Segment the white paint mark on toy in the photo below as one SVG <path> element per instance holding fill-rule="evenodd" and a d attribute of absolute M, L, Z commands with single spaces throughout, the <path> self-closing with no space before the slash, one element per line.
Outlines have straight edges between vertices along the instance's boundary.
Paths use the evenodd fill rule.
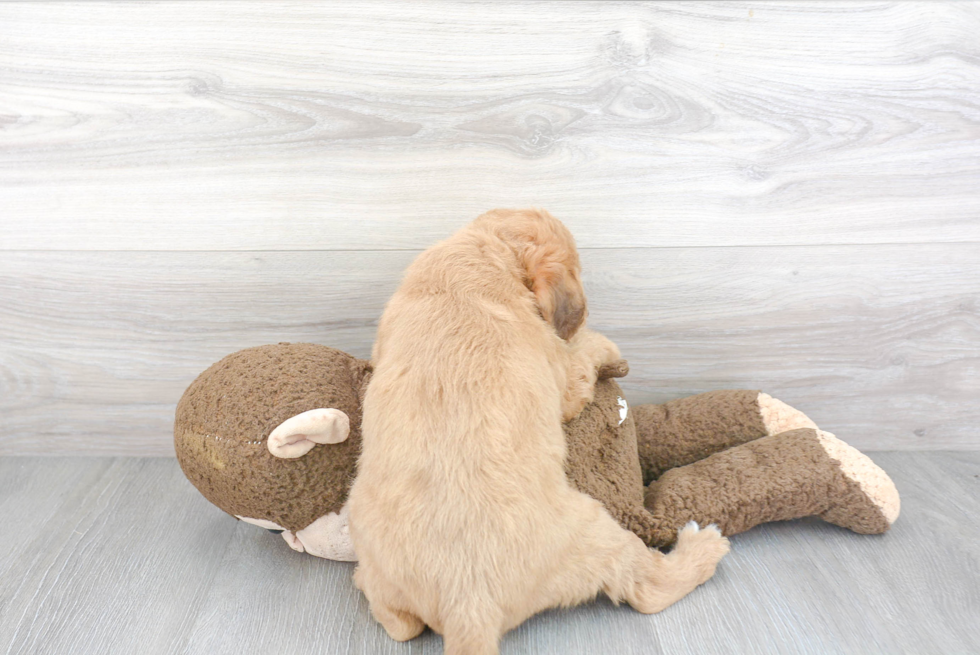
<path fill-rule="evenodd" d="M 626 420 L 628 412 L 628 405 L 626 400 L 622 397 L 618 397 L 618 404 L 620 408 L 619 412 L 620 414 L 620 419 L 618 425 L 622 425 L 622 423 Z"/>

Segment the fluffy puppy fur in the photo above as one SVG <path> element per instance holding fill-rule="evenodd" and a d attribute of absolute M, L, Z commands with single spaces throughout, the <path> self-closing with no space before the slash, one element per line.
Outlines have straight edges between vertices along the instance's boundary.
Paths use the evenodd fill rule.
<path fill-rule="evenodd" d="M 496 653 L 501 635 L 544 608 L 573 605 L 594 598 L 600 590 L 646 614 L 663 610 L 709 578 L 729 545 L 715 528 L 685 527 L 670 555 L 647 549 L 638 537 L 620 527 L 599 502 L 573 489 L 564 475 L 566 448 L 561 423 L 575 416 L 592 398 L 597 366 L 620 358 L 617 347 L 608 339 L 583 327 L 587 312 L 575 242 L 565 226 L 544 211 L 495 210 L 418 256 L 381 317 L 373 356 L 374 374 L 363 403 L 363 449 L 349 501 L 352 539 L 360 560 L 354 580 L 367 597 L 374 615 L 394 640 L 411 640 L 428 625 L 444 636 L 446 654 Z"/>

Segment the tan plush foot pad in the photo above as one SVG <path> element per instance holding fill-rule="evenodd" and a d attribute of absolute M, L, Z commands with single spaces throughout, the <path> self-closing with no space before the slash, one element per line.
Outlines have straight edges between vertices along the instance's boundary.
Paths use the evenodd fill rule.
<path fill-rule="evenodd" d="M 899 514 L 899 496 L 890 478 L 866 456 L 828 433 L 811 428 L 799 428 L 738 445 L 688 465 L 669 470 L 647 487 L 644 504 L 651 517 L 637 533 L 649 543 L 664 545 L 673 536 L 669 533 L 692 519 L 702 525 L 714 523 L 727 535 L 737 534 L 762 523 L 814 516 L 859 533 L 872 534 L 886 532 Z"/>
<path fill-rule="evenodd" d="M 864 502 L 856 498 L 854 504 L 837 506 L 821 514 L 825 520 L 861 533 L 877 533 L 885 531 L 898 518 L 900 507 L 898 492 L 888 475 L 869 458 L 833 435 L 819 430 L 814 422 L 802 412 L 764 393 L 759 393 L 758 400 L 760 413 L 768 435 L 774 435 L 802 428 L 815 429 L 818 441 L 827 454 L 838 466 L 846 479 L 859 487 L 861 493 L 868 499 Z M 869 502 L 877 511 L 868 506 Z"/>
<path fill-rule="evenodd" d="M 759 393 L 757 400 L 761 417 L 768 435 L 773 435 L 800 428 L 817 428 L 816 424 L 802 412 L 765 393 Z"/>
<path fill-rule="evenodd" d="M 873 534 L 884 532 L 895 522 L 900 512 L 900 499 L 897 489 L 889 476 L 866 455 L 827 432 L 816 430 L 816 436 L 826 453 L 839 467 L 841 472 L 848 482 L 847 502 L 839 502 L 820 515 L 822 519 L 860 533 Z"/>

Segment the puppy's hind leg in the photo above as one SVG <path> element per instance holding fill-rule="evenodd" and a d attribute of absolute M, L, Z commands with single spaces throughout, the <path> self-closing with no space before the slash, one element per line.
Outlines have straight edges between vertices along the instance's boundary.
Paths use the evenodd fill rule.
<path fill-rule="evenodd" d="M 393 640 L 401 642 L 410 640 L 418 636 L 425 628 L 425 623 L 417 617 L 407 611 L 395 609 L 382 603 L 372 602 L 370 608 L 373 615 Z"/>
<path fill-rule="evenodd" d="M 679 531 L 677 543 L 673 550 L 665 555 L 655 550 L 647 551 L 653 558 L 643 558 L 637 572 L 635 588 L 625 590 L 624 597 L 633 608 L 643 613 L 656 613 L 673 604 L 710 578 L 714 573 L 718 562 L 729 550 L 729 542 L 714 525 L 701 529 L 693 521 Z"/>
<path fill-rule="evenodd" d="M 535 611 L 558 605 L 569 606 L 591 599 L 601 590 L 615 602 L 624 600 L 641 613 L 659 612 L 692 591 L 712 575 L 718 562 L 729 550 L 728 542 L 715 527 L 698 531 L 697 525 L 689 525 L 682 530 L 675 549 L 668 555 L 647 548 L 637 536 L 621 527 L 597 501 L 575 491 L 579 498 L 565 515 L 576 519 L 570 543 L 556 554 L 557 576 L 537 600 Z"/>
<path fill-rule="evenodd" d="M 419 635 L 426 627 L 424 622 L 407 610 L 396 609 L 380 588 L 366 571 L 364 565 L 360 564 L 354 574 L 354 582 L 367 597 L 372 614 L 394 641 L 408 641 Z"/>

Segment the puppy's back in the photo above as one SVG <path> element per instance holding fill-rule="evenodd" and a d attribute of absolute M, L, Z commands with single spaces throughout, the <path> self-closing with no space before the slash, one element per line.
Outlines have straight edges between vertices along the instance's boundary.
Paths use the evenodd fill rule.
<path fill-rule="evenodd" d="M 596 368 L 619 358 L 618 347 L 603 336 L 582 328 L 587 311 L 574 241 L 559 221 L 541 211 L 496 211 L 485 214 L 457 235 L 420 256 L 387 306 L 379 326 L 374 357 L 375 372 L 365 398 L 362 425 L 363 450 L 350 498 L 351 535 L 360 561 L 354 580 L 369 599 L 371 611 L 395 640 L 412 639 L 428 624 L 445 636 L 445 653 L 496 653 L 499 636 L 542 609 L 585 602 L 601 591 L 646 613 L 663 610 L 709 578 L 729 546 L 717 529 L 686 526 L 670 555 L 648 550 L 637 536 L 623 529 L 596 500 L 572 489 L 564 476 L 562 417 L 573 417 L 592 397 Z"/>
<path fill-rule="evenodd" d="M 460 604 L 473 603 L 487 613 L 528 580 L 528 545 L 546 538 L 547 522 L 540 516 L 564 481 L 558 381 L 549 372 L 548 326 L 537 318 L 532 296 L 515 276 L 498 244 L 464 233 L 424 253 L 408 270 L 403 283 L 389 303 L 381 320 L 375 354 L 375 371 L 365 399 L 361 467 L 350 500 L 360 560 L 379 560 L 420 617 L 439 631 L 445 613 L 460 610 Z"/>

